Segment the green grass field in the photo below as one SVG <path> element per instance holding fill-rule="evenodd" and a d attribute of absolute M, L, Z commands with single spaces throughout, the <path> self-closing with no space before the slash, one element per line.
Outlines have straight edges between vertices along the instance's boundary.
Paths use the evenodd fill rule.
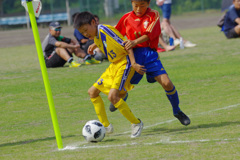
<path fill-rule="evenodd" d="M 130 124 L 118 111 L 111 114 L 108 110 L 109 102 L 104 94 L 103 98 L 109 119 L 115 130 L 114 134 L 106 136 L 101 143 L 87 143 L 81 135 L 82 126 L 89 120 L 97 119 L 93 106 L 87 93 L 88 88 L 93 84 L 109 64 L 107 61 L 99 65 L 85 66 L 78 68 L 65 68 L 48 69 L 48 73 L 62 137 L 64 149 L 58 150 L 42 77 L 35 46 L 27 46 L 7 48 L 0 48 L 1 57 L 0 62 L 1 85 L 0 100 L 0 159 L 9 160 L 44 159 L 60 160 L 64 159 L 73 160 L 77 159 L 98 160 L 157 160 L 161 159 L 168 160 L 235 160 L 240 159 L 240 57 L 239 45 L 240 39 L 227 40 L 217 27 L 211 27 L 187 30 L 181 30 L 182 35 L 197 44 L 197 47 L 160 53 L 161 60 L 171 79 L 177 88 L 180 99 L 180 107 L 191 119 L 191 124 L 187 127 L 182 125 L 173 116 L 170 104 L 161 86 L 157 83 L 151 84 L 147 83 L 145 77 L 129 94 L 128 103 L 134 114 L 144 122 L 144 129 L 140 138 L 130 139 Z"/>

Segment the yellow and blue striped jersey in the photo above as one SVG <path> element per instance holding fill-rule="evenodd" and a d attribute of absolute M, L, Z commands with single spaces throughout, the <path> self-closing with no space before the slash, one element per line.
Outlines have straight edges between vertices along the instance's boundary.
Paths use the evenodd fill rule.
<path fill-rule="evenodd" d="M 115 27 L 108 25 L 98 25 L 98 35 L 94 38 L 94 42 L 106 56 L 110 62 L 119 62 L 119 60 L 124 60 L 128 54 L 124 47 L 123 43 L 125 39 L 117 29 L 115 29 Z"/>

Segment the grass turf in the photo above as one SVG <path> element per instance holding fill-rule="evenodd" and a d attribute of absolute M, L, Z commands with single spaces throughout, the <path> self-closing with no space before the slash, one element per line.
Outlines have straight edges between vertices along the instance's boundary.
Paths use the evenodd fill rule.
<path fill-rule="evenodd" d="M 1 104 L 0 121 L 0 159 L 95 159 L 109 160 L 116 159 L 170 159 L 183 159 L 187 160 L 196 159 L 240 159 L 240 147 L 239 142 L 240 124 L 239 115 L 240 101 L 239 97 L 240 89 L 240 63 L 239 39 L 227 40 L 217 27 L 204 28 L 184 30 L 180 31 L 185 38 L 197 43 L 197 47 L 182 50 L 178 48 L 174 51 L 160 53 L 161 60 L 170 77 L 178 91 L 180 99 L 180 108 L 191 117 L 191 123 L 188 127 L 183 126 L 173 117 L 171 107 L 161 86 L 157 83 L 151 84 L 147 83 L 145 77 L 129 94 L 128 103 L 133 113 L 143 121 L 145 127 L 140 138 L 130 139 L 130 124 L 118 111 L 111 114 L 108 110 L 109 102 L 104 94 L 103 98 L 109 119 L 115 130 L 114 135 L 107 135 L 101 143 L 87 143 L 81 135 L 82 126 L 89 120 L 98 119 L 87 93 L 88 88 L 93 84 L 110 63 L 106 62 L 99 65 L 83 66 L 79 68 L 70 68 L 66 67 L 53 69 L 48 69 L 48 73 L 62 137 L 65 150 L 58 150 L 55 138 L 51 119 L 35 46 L 27 46 L 7 48 L 0 48 L 1 56 L 0 63 L 1 85 L 0 100 Z"/>

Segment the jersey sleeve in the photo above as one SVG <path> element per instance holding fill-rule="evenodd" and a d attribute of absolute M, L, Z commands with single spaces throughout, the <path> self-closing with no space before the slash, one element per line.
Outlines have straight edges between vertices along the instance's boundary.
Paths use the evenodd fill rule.
<path fill-rule="evenodd" d="M 126 34 L 126 25 L 125 24 L 127 15 L 125 14 L 119 21 L 117 25 L 115 27 L 124 37 Z"/>
<path fill-rule="evenodd" d="M 156 14 L 152 17 L 153 19 L 153 20 L 149 25 L 144 34 L 147 35 L 148 35 L 149 39 L 151 40 L 155 39 L 159 37 L 161 33 L 160 20 L 159 14 L 156 10 L 156 12 L 153 12 Z"/>

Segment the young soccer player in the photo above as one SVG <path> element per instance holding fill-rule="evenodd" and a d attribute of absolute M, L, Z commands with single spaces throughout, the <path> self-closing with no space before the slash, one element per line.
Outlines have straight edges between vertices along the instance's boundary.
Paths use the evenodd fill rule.
<path fill-rule="evenodd" d="M 125 49 L 133 48 L 134 53 L 135 57 L 137 63 L 145 66 L 147 77 L 148 82 L 152 83 L 157 81 L 164 89 L 173 109 L 173 113 L 176 118 L 184 125 L 190 125 L 190 120 L 181 110 L 179 106 L 179 100 L 178 93 L 175 87 L 171 81 L 160 60 L 157 52 L 156 52 L 158 45 L 159 40 L 159 36 L 161 32 L 160 25 L 159 13 L 156 11 L 149 8 L 150 0 L 131 0 L 133 11 L 125 14 L 120 20 L 116 26 L 116 29 L 124 36 L 125 36 L 129 39 L 125 41 Z M 138 84 L 141 79 L 144 76 L 136 72 L 131 81 L 132 84 Z M 110 105 L 110 111 L 116 110 L 113 105 Z"/>
<path fill-rule="evenodd" d="M 88 91 L 88 93 L 94 106 L 97 115 L 99 120 L 105 127 L 107 133 L 113 133 L 113 126 L 109 123 L 104 106 L 103 100 L 99 94 L 102 92 L 108 96 L 108 98 L 121 113 L 125 117 L 131 122 L 132 126 L 132 130 L 131 137 L 134 138 L 140 136 L 143 126 L 142 121 L 134 116 L 126 102 L 121 98 L 125 95 L 127 91 L 131 90 L 134 86 L 129 82 L 134 74 L 134 69 L 142 75 L 145 71 L 143 67 L 135 63 L 134 55 L 132 49 L 125 50 L 123 45 L 124 39 L 122 35 L 113 27 L 108 25 L 97 25 L 93 15 L 88 12 L 83 12 L 75 16 L 74 22 L 74 26 L 81 33 L 86 37 L 90 39 L 94 39 L 95 45 L 91 45 L 88 50 L 89 54 L 93 54 L 94 47 L 98 47 L 106 56 L 111 63 L 104 73 L 100 77 L 93 85 Z M 131 67 L 131 62 L 132 64 L 133 67 Z"/>

